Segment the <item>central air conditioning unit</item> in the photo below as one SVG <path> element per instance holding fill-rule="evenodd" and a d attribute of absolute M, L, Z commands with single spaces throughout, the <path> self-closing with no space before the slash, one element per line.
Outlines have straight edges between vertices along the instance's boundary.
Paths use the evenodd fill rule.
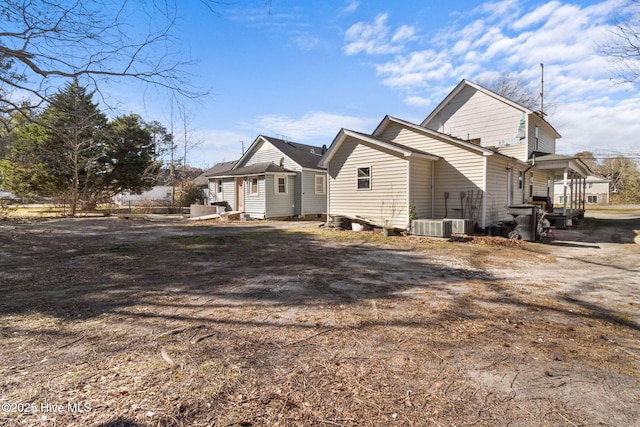
<path fill-rule="evenodd" d="M 452 224 L 451 220 L 438 220 L 420 219 L 411 221 L 411 232 L 413 235 L 437 237 L 450 237 L 452 233 Z"/>
<path fill-rule="evenodd" d="M 452 234 L 465 234 L 469 235 L 473 234 L 474 230 L 474 221 L 471 219 L 449 219 L 452 223 Z"/>

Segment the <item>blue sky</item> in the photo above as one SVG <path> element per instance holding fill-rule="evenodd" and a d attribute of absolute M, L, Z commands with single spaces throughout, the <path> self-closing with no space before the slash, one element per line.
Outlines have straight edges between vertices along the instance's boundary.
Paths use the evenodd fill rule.
<path fill-rule="evenodd" d="M 530 1 L 526 0 L 468 1 L 374 1 L 336 0 L 303 2 L 291 0 L 240 1 L 215 6 L 215 15 L 196 1 L 180 2 L 180 19 L 175 28 L 182 50 L 197 61 L 189 70 L 196 85 L 210 89 L 211 95 L 188 107 L 187 124 L 191 141 L 200 141 L 200 145 L 189 152 L 188 163 L 202 168 L 241 157 L 242 142 L 246 148 L 260 133 L 314 145 L 329 145 L 342 127 L 371 133 L 386 114 L 419 124 L 462 78 L 478 82 L 507 71 L 529 83 L 533 92 L 539 91 L 540 63 L 545 63 L 545 101 L 549 103 L 548 121 L 562 134 L 556 150 L 563 155 L 588 150 L 601 154 L 636 154 L 640 152 L 640 86 L 614 84 L 610 63 L 597 53 L 597 46 L 605 41 L 616 10 L 620 11 L 628 1 Z M 135 112 L 170 125 L 168 99 L 140 100 L 132 89 L 123 105 Z M 174 132 L 179 143 L 182 139 L 183 122 L 174 114 Z"/>

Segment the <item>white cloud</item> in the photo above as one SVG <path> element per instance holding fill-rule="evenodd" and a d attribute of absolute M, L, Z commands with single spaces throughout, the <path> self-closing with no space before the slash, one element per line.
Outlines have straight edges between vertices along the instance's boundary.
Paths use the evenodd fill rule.
<path fill-rule="evenodd" d="M 306 143 L 320 145 L 324 144 L 329 145 L 342 127 L 359 131 L 371 131 L 372 126 L 378 123 L 379 119 L 365 119 L 353 116 L 332 113 L 320 111 L 311 111 L 298 118 L 291 117 L 287 115 L 279 114 L 266 115 L 257 118 L 256 126 L 261 130 L 259 132 L 270 136 L 281 137 L 285 137 L 296 142 Z"/>
<path fill-rule="evenodd" d="M 377 15 L 373 24 L 365 22 L 359 22 L 353 25 L 346 31 L 345 40 L 347 43 L 344 48 L 345 55 L 354 55 L 363 52 L 370 55 L 379 54 L 387 54 L 400 52 L 404 47 L 404 43 L 414 39 L 416 33 L 414 27 L 407 25 L 402 26 L 392 33 L 390 28 L 387 24 L 388 14 L 384 13 Z"/>
<path fill-rule="evenodd" d="M 605 0 L 592 5 L 584 6 L 558 0 L 527 6 L 516 0 L 497 0 L 484 3 L 466 14 L 461 14 L 447 27 L 428 33 L 426 29 L 412 27 L 406 37 L 417 40 L 417 45 L 429 45 L 427 49 L 411 50 L 407 43 L 392 43 L 391 29 L 386 25 L 387 15 L 378 15 L 375 25 L 362 23 L 354 25 L 345 40 L 345 53 L 352 55 L 360 53 L 395 53 L 392 59 L 373 65 L 382 83 L 401 92 L 406 104 L 423 109 L 438 94 L 446 94 L 463 78 L 474 80 L 479 77 L 509 72 L 519 76 L 533 87 L 538 87 L 540 62 L 545 64 L 545 101 L 554 101 L 557 112 L 549 119 L 564 137 L 559 141 L 558 152 L 569 153 L 591 148 L 611 146 L 612 140 L 625 149 L 638 151 L 640 130 L 640 93 L 611 84 L 610 80 L 613 75 L 608 59 L 598 54 L 597 46 L 602 44 L 608 36 L 607 28 L 615 11 L 627 4 L 630 0 Z"/>
<path fill-rule="evenodd" d="M 553 117 L 563 136 L 557 143 L 557 152 L 565 154 L 573 154 L 580 151 L 592 151 L 606 155 L 613 155 L 640 152 L 640 123 L 637 119 L 640 115 L 640 103 L 637 98 L 622 101 L 612 106 L 601 105 L 596 101 L 590 103 L 582 101 L 561 105 Z"/>
<path fill-rule="evenodd" d="M 425 50 L 414 52 L 405 56 L 397 56 L 394 60 L 377 66 L 378 75 L 387 76 L 383 81 L 388 86 L 399 88 L 426 86 L 428 82 L 440 79 L 453 73 L 453 68 L 446 54 L 437 52 L 433 50 Z"/>
<path fill-rule="evenodd" d="M 603 26 L 614 4 L 620 4 L 614 1 L 583 8 L 573 5 L 552 1 L 527 11 L 522 10 L 515 0 L 505 0 L 485 3 L 468 15 L 466 21 L 457 22 L 454 26 L 438 32 L 431 49 L 416 51 L 406 50 L 403 44 L 394 44 L 389 36 L 390 28 L 386 25 L 387 15 L 378 15 L 375 26 L 361 22 L 351 27 L 345 38 L 349 42 L 345 48 L 346 54 L 369 53 L 397 53 L 393 59 L 375 66 L 384 84 L 405 90 L 421 89 L 447 81 L 458 80 L 462 77 L 473 79 L 473 75 L 460 73 L 480 73 L 484 71 L 519 71 L 525 69 L 537 69 L 538 63 L 544 63 L 559 70 L 570 70 L 591 76 L 599 69 L 603 75 L 607 72 L 603 59 L 597 60 L 596 47 L 604 33 Z M 418 30 L 413 26 L 405 35 L 405 39 L 417 39 Z M 580 63 L 585 65 L 580 72 Z M 395 34 L 405 34 L 400 30 Z"/>
<path fill-rule="evenodd" d="M 310 51 L 320 44 L 320 39 L 313 35 L 306 32 L 296 32 L 290 37 L 293 43 L 300 51 L 304 52 L 308 52 Z"/>
<path fill-rule="evenodd" d="M 358 2 L 360 1 L 351 0 L 353 1 L 349 1 L 347 6 L 344 8 L 342 10 L 343 13 L 347 14 L 355 12 L 358 8 L 360 3 Z"/>
<path fill-rule="evenodd" d="M 205 168 L 210 167 L 217 163 L 239 159 L 242 154 L 242 146 L 244 142 L 245 150 L 251 144 L 257 135 L 252 136 L 244 133 L 227 130 L 203 130 L 192 136 L 195 141 L 203 141 L 188 153 L 187 158 L 189 164 L 197 167 Z"/>
<path fill-rule="evenodd" d="M 427 98 L 416 96 L 410 96 L 405 98 L 405 102 L 409 105 L 424 108 L 430 107 L 433 108 L 433 101 Z"/>
<path fill-rule="evenodd" d="M 515 11 L 519 10 L 519 0 L 499 0 L 495 1 L 485 2 L 475 10 L 484 15 L 488 18 L 495 21 L 501 21 L 511 19 L 511 17 Z"/>
<path fill-rule="evenodd" d="M 414 39 L 415 33 L 415 28 L 411 26 L 406 25 L 402 25 L 393 35 L 391 39 L 391 43 L 402 43 L 408 40 Z"/>
<path fill-rule="evenodd" d="M 552 1 L 546 4 L 523 16 L 515 22 L 513 23 L 512 28 L 516 30 L 522 30 L 544 21 L 551 15 L 551 13 L 561 5 L 561 3 L 557 1 Z"/>

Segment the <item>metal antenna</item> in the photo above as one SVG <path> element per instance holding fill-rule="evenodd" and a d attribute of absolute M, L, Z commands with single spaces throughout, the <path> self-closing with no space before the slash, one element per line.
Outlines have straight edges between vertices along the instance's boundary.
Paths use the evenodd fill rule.
<path fill-rule="evenodd" d="M 544 115 L 544 111 L 543 106 L 544 106 L 543 102 L 544 96 L 544 65 L 542 62 L 540 65 L 541 70 L 540 87 L 540 114 L 542 118 Z"/>

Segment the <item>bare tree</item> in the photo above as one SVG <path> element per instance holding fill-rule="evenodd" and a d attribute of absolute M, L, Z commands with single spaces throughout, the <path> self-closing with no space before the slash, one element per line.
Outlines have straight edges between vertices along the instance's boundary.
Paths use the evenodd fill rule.
<path fill-rule="evenodd" d="M 498 77 L 491 79 L 485 79 L 478 81 L 478 84 L 498 94 L 531 110 L 537 110 L 539 105 L 539 99 L 535 91 L 530 91 L 526 82 L 518 76 L 508 72 L 502 72 Z"/>
<path fill-rule="evenodd" d="M 193 129 L 189 127 L 192 112 L 191 114 L 186 104 L 178 102 L 177 106 L 179 111 L 179 115 L 182 122 L 182 130 L 183 134 L 182 151 L 183 157 L 181 160 L 183 170 L 186 169 L 188 164 L 187 157 L 189 152 L 203 143 L 202 139 L 194 139 L 193 134 Z"/>
<path fill-rule="evenodd" d="M 20 0 L 4 0 L 0 5 L 0 111 L 2 117 L 13 111 L 24 111 L 24 99 L 29 99 L 32 108 L 47 102 L 65 80 L 82 78 L 82 84 L 94 91 L 99 85 L 117 78 L 130 78 L 152 86 L 166 89 L 176 95 L 194 98 L 203 94 L 190 85 L 186 67 L 191 62 L 179 52 L 173 32 L 178 14 L 179 0 L 104 1 L 76 0 L 46 0 L 35 2 Z M 211 9 L 213 0 L 200 0 Z"/>
<path fill-rule="evenodd" d="M 611 31 L 611 35 L 607 43 L 599 47 L 600 52 L 609 57 L 615 72 L 619 81 L 625 83 L 635 82 L 640 80 L 640 1 L 635 0 L 631 5 L 619 8 L 619 12 L 624 14 L 618 21 Z"/>

